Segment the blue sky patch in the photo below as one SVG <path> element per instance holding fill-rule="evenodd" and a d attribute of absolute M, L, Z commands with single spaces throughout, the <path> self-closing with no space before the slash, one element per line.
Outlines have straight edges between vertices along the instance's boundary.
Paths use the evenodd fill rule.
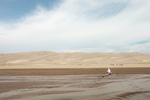
<path fill-rule="evenodd" d="M 20 18 L 21 17 L 22 17 L 36 9 L 36 6 L 39 5 L 45 8 L 46 9 L 51 9 L 55 4 L 56 3 L 57 3 L 61 0 L 0 0 L 0 21 L 7 21 L 7 22 L 12 20 L 16 20 Z"/>

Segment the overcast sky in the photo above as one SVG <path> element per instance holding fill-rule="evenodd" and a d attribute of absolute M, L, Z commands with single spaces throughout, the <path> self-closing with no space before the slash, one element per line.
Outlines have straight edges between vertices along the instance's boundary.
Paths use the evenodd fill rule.
<path fill-rule="evenodd" d="M 17 52 L 40 51 L 68 52 L 113 52 L 117 53 L 124 52 L 133 52 L 150 53 L 150 0 L 0 0 L 0 53 L 13 53 Z"/>

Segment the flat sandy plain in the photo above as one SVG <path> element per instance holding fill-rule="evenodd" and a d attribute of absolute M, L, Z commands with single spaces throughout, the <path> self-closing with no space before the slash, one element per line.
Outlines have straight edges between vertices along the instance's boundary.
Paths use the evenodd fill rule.
<path fill-rule="evenodd" d="M 113 74 L 109 76 L 105 75 L 107 68 L 91 69 L 85 69 L 81 68 L 83 69 L 1 69 L 0 72 L 0 100 L 139 100 L 143 99 L 144 100 L 149 100 L 150 96 L 150 68 L 112 68 Z"/>
<path fill-rule="evenodd" d="M 0 54 L 0 100 L 149 100 L 150 96 L 150 54 L 130 53 L 122 53 L 118 54 L 110 53 L 109 54 L 103 53 L 91 53 L 93 54 L 85 53 L 62 53 L 60 54 L 52 52 L 47 52 L 30 52 L 26 53 L 6 54 Z M 113 73 L 112 75 L 108 76 L 106 74 L 107 67 L 110 67 Z"/>

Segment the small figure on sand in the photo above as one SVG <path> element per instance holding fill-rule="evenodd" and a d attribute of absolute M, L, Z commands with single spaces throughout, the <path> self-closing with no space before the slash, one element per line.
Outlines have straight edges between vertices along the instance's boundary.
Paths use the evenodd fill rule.
<path fill-rule="evenodd" d="M 103 78 L 112 74 L 111 70 L 108 68 L 107 72 L 107 76 L 106 74 L 101 76 L 103 77 Z M 99 76 L 98 75 L 98 77 L 99 77 Z"/>
<path fill-rule="evenodd" d="M 112 73 L 110 69 L 108 67 L 107 74 L 107 75 L 111 75 Z"/>

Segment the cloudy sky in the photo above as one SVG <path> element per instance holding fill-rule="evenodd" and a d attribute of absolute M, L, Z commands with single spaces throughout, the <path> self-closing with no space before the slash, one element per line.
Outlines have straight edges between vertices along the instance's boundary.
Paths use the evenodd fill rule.
<path fill-rule="evenodd" d="M 133 52 L 150 53 L 150 0 L 0 0 L 0 53 L 13 53 L 17 52 L 40 51 L 68 52 L 113 52 L 117 53 L 124 52 Z"/>

